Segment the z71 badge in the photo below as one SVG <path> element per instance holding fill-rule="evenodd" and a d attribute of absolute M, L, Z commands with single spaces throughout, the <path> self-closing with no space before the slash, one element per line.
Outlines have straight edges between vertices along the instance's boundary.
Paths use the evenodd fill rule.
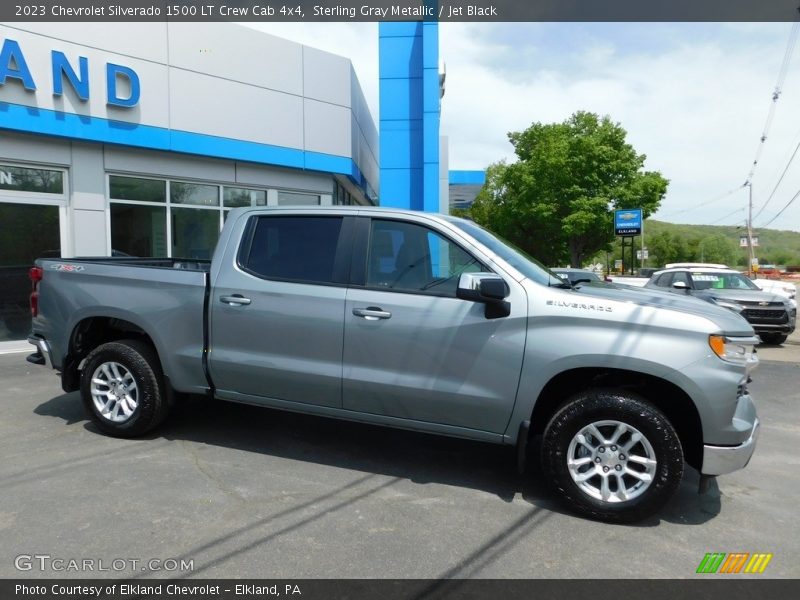
<path fill-rule="evenodd" d="M 48 268 L 61 272 L 79 272 L 84 270 L 84 267 L 80 265 L 57 263 L 52 265 Z"/>

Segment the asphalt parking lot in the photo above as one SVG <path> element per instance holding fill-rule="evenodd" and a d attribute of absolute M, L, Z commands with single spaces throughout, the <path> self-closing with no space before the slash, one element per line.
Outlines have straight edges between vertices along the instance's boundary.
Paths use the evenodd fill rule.
<path fill-rule="evenodd" d="M 769 552 L 775 555 L 762 577 L 800 577 L 800 543 L 797 502 L 800 492 L 800 457 L 795 453 L 800 437 L 800 336 L 796 335 L 784 347 L 760 349 L 762 363 L 751 386 L 763 423 L 757 452 L 746 470 L 720 478 L 705 496 L 697 495 L 698 475 L 689 469 L 676 499 L 655 519 L 633 526 L 612 526 L 577 518 L 559 507 L 538 472 L 517 476 L 513 449 L 224 403 L 190 402 L 156 433 L 139 441 L 114 439 L 98 434 L 84 417 L 77 393 L 64 395 L 54 374 L 24 361 L 25 354 L 0 355 L 0 497 L 0 577 L 74 577 L 443 578 L 572 578 L 691 577 L 706 552 Z M 57 559 L 128 560 L 122 571 L 87 572 L 15 569 L 18 555 L 47 555 Z M 192 571 L 141 571 L 144 560 L 192 559 Z"/>

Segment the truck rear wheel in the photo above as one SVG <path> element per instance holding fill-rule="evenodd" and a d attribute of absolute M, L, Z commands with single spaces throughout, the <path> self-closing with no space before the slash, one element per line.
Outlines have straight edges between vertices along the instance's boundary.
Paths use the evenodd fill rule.
<path fill-rule="evenodd" d="M 564 501 L 574 510 L 588 517 L 610 522 L 634 522 L 654 514 L 673 496 L 682 480 L 684 457 L 680 441 L 672 425 L 660 411 L 640 397 L 627 391 L 608 389 L 593 389 L 576 394 L 553 416 L 544 433 L 542 447 L 542 463 L 544 472 Z"/>
<path fill-rule="evenodd" d="M 118 437 L 133 437 L 143 434 L 159 425 L 168 414 L 168 404 L 164 393 L 162 372 L 156 353 L 148 344 L 138 340 L 121 340 L 104 344 L 94 349 L 87 357 L 81 374 L 81 393 L 85 410 L 95 425 L 104 433 Z"/>

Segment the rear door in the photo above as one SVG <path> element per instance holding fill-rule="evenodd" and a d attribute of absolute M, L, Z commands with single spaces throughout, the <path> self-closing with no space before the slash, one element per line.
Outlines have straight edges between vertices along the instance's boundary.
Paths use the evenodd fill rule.
<path fill-rule="evenodd" d="M 352 241 L 351 229 L 356 218 L 340 215 L 278 213 L 269 215 L 257 214 L 250 217 L 236 259 L 223 265 L 213 285 L 210 300 L 210 372 L 219 396 L 231 399 L 246 399 L 257 402 L 273 399 L 341 408 L 343 316 Z"/>
<path fill-rule="evenodd" d="M 414 221 L 398 219 L 365 218 L 359 225 L 364 240 L 354 250 L 354 257 L 367 257 L 353 264 L 353 286 L 348 290 L 345 312 L 343 403 L 345 409 L 385 416 L 500 433 L 505 430 L 515 400 L 520 374 L 526 335 L 527 305 L 524 289 L 510 277 L 505 278 L 510 287 L 511 316 L 488 320 L 485 315 L 485 305 L 456 298 L 456 290 L 460 273 L 485 271 L 489 268 L 446 234 Z"/>

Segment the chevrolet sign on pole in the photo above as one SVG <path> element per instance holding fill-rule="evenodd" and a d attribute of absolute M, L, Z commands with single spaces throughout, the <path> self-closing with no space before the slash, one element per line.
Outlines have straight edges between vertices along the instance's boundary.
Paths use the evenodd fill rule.
<path fill-rule="evenodd" d="M 625 210 L 615 210 L 614 221 L 615 235 L 620 236 L 636 236 L 641 235 L 642 229 L 642 209 L 627 209 Z"/>

